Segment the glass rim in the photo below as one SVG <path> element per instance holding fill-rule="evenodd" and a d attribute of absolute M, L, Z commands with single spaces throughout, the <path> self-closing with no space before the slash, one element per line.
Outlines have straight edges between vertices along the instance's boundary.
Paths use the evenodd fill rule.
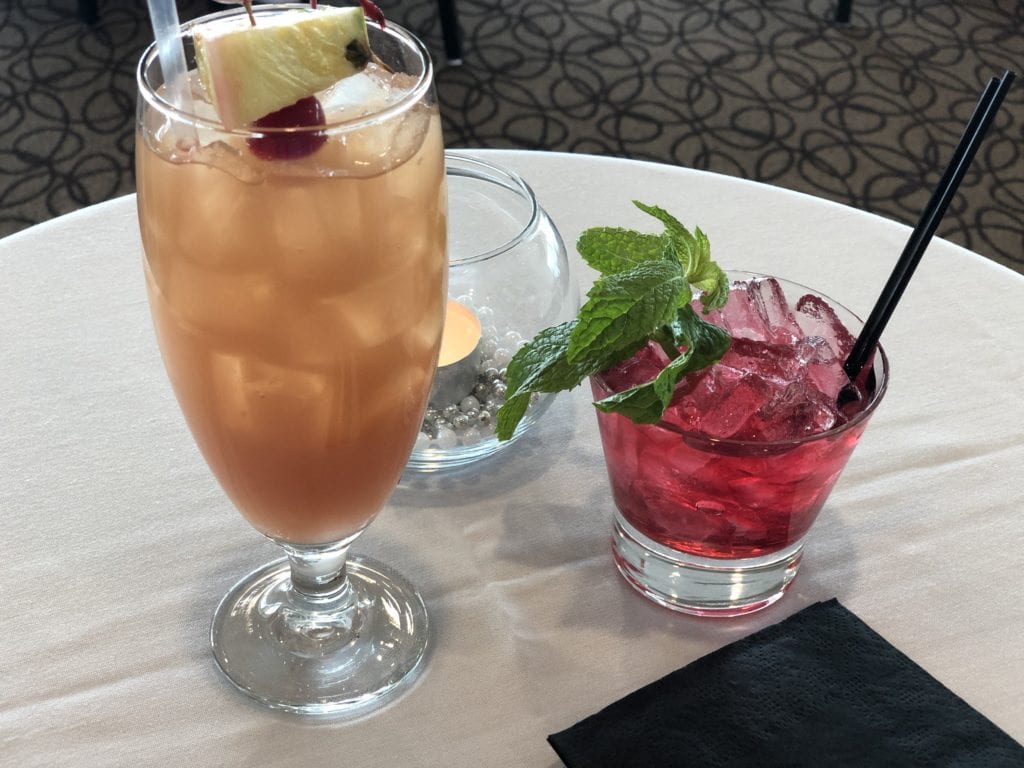
<path fill-rule="evenodd" d="M 328 133 L 354 131 L 389 119 L 410 109 L 421 101 L 433 84 L 433 62 L 428 50 L 417 37 L 400 25 L 389 22 L 382 31 L 379 26 L 368 24 L 368 29 L 376 30 L 373 34 L 388 35 L 399 40 L 418 55 L 424 65 L 415 85 L 397 101 L 376 112 L 342 120 L 330 121 L 322 125 L 280 128 L 276 127 L 257 128 L 246 126 L 229 129 L 218 119 L 212 119 L 180 108 L 160 94 L 149 81 L 148 72 L 158 60 L 157 41 L 150 43 L 143 52 L 136 68 L 136 81 L 139 95 L 156 110 L 179 122 L 225 134 L 249 138 L 281 134 Z M 180 24 L 179 38 L 183 38 L 196 26 L 211 20 L 245 15 L 245 8 L 241 6 L 201 16 Z M 300 2 L 253 5 L 253 14 L 269 14 L 294 9 L 310 10 L 309 5 Z"/>
<path fill-rule="evenodd" d="M 489 260 L 518 247 L 539 226 L 540 214 L 540 207 L 532 188 L 520 175 L 506 168 L 466 154 L 445 150 L 445 176 L 468 178 L 495 184 L 524 198 L 530 206 L 528 221 L 518 233 L 499 246 L 476 254 L 449 259 L 449 268 L 457 267 Z M 455 161 L 455 166 L 449 161 Z"/>
<path fill-rule="evenodd" d="M 886 393 L 889 381 L 889 362 L 883 346 L 878 344 L 871 367 L 875 373 L 876 385 L 867 405 L 850 419 L 842 424 L 825 431 L 801 437 L 770 441 L 729 438 L 716 438 L 691 429 L 686 429 L 662 420 L 652 424 L 634 424 L 638 427 L 660 428 L 685 438 L 688 443 L 712 450 L 720 448 L 739 453 L 777 453 L 816 441 L 834 438 L 866 422 L 877 408 Z M 863 319 L 843 305 L 825 294 L 808 286 L 779 276 L 737 269 L 723 268 L 731 282 L 734 275 L 741 275 L 747 278 L 771 278 L 826 299 L 830 305 L 848 314 L 863 325 Z M 614 393 L 604 382 L 602 373 L 589 377 L 606 396 Z"/>

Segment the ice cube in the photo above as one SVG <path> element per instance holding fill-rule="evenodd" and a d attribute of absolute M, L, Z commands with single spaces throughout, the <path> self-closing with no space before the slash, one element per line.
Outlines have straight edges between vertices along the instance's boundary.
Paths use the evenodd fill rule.
<path fill-rule="evenodd" d="M 246 343 L 263 338 L 266 316 L 273 316 L 277 309 L 278 295 L 274 280 L 266 273 L 243 273 L 208 269 L 182 259 L 173 264 L 160 288 L 174 314 L 184 323 L 205 334 L 235 343 Z"/>
<path fill-rule="evenodd" d="M 655 344 L 651 343 L 641 349 L 632 357 L 625 361 L 610 368 L 602 374 L 602 379 L 610 392 L 620 392 L 642 383 L 653 380 L 664 367 L 668 360 L 664 352 Z M 600 397 L 607 396 L 603 393 L 598 393 Z"/>
<path fill-rule="evenodd" d="M 709 376 L 704 380 L 716 379 L 714 387 L 703 392 L 694 391 L 693 396 L 694 404 L 700 412 L 700 431 L 704 434 L 719 438 L 732 438 L 743 430 L 749 420 L 761 407 L 771 391 L 771 383 L 757 374 L 719 366 L 715 377 Z"/>
<path fill-rule="evenodd" d="M 299 185 L 280 187 L 273 206 L 262 214 L 263 223 L 270 229 L 268 244 L 272 244 L 275 255 L 274 269 L 290 284 L 320 293 L 336 291 L 352 282 L 352 252 L 357 251 L 361 235 L 359 218 L 353 214 L 345 199 L 337 197 L 343 190 L 325 190 L 317 185 Z"/>
<path fill-rule="evenodd" d="M 714 323 L 720 323 L 735 337 L 781 344 L 790 344 L 802 336 L 801 330 L 786 299 L 780 284 L 773 278 L 758 278 L 754 280 L 733 284 L 726 306 L 705 318 Z"/>
<path fill-rule="evenodd" d="M 757 438 L 768 441 L 793 440 L 827 431 L 835 426 L 841 418 L 834 400 L 830 400 L 814 386 L 813 382 L 806 380 L 791 383 L 779 391 L 758 410 L 756 420 L 750 425 L 758 431 Z"/>
<path fill-rule="evenodd" d="M 764 340 L 779 344 L 790 344 L 803 335 L 779 282 L 773 278 L 765 278 L 754 281 L 750 289 L 750 299 L 755 306 L 758 313 L 764 320 L 769 332 Z"/>
<path fill-rule="evenodd" d="M 218 170 L 244 183 L 253 185 L 261 183 L 264 179 L 264 166 L 247 150 L 239 139 L 232 141 L 220 140 L 223 134 L 206 131 L 200 131 L 200 145 L 193 148 L 187 158 L 188 162 L 207 166 Z M 235 197 L 243 197 L 235 191 L 228 194 Z"/>
<path fill-rule="evenodd" d="M 332 335 L 339 340 L 349 339 L 360 348 L 372 348 L 386 344 L 405 330 L 409 320 L 404 310 L 409 306 L 401 301 L 400 295 L 403 287 L 408 285 L 407 277 L 399 273 L 378 272 L 369 279 L 357 284 L 344 294 L 323 300 L 320 304 L 329 313 L 322 317 L 338 330 Z"/>
<path fill-rule="evenodd" d="M 255 434 L 255 427 L 250 410 L 245 384 L 245 365 L 243 356 L 228 353 L 214 352 L 210 356 L 210 375 L 212 400 L 216 403 L 214 407 L 225 427 L 232 432 L 242 434 Z"/>
<path fill-rule="evenodd" d="M 389 180 L 396 199 L 392 206 L 409 206 L 409 210 L 422 209 L 424 201 L 438 200 L 445 175 L 442 131 L 440 119 L 436 114 L 429 115 L 417 108 L 405 118 L 399 128 L 393 154 L 410 157 L 402 165 L 394 170 Z"/>
<path fill-rule="evenodd" d="M 367 177 L 376 176 L 409 160 L 423 144 L 435 112 L 421 105 L 415 105 L 383 120 L 377 120 L 357 130 L 332 133 L 327 145 L 312 157 L 323 174 Z M 328 123 L 350 120 L 379 113 L 406 96 L 416 80 L 408 75 L 387 72 L 375 65 L 369 65 L 364 72 L 345 79 L 319 95 Z"/>
<path fill-rule="evenodd" d="M 760 378 L 724 360 L 718 364 L 695 376 L 687 377 L 677 391 L 673 402 L 663 416 L 663 420 L 684 430 L 693 430 L 712 437 L 723 438 L 731 437 L 760 406 L 763 402 L 765 384 Z"/>
<path fill-rule="evenodd" d="M 799 376 L 803 366 L 800 357 L 800 347 L 792 344 L 771 343 L 740 338 L 736 338 L 722 361 L 732 367 L 758 376 L 767 381 L 789 381 Z"/>
<path fill-rule="evenodd" d="M 378 176 L 405 163 L 415 155 L 424 141 L 431 123 L 430 116 L 425 110 L 414 108 L 388 120 L 370 125 L 337 138 L 344 145 L 344 160 L 340 167 L 345 174 L 366 177 Z"/>
<path fill-rule="evenodd" d="M 798 344 L 797 351 L 802 377 L 812 383 L 816 389 L 833 401 L 838 397 L 839 392 L 849 380 L 842 367 L 842 361 L 824 338 L 820 336 L 808 336 Z"/>
<path fill-rule="evenodd" d="M 363 395 L 358 403 L 359 413 L 358 423 L 368 430 L 389 429 L 394 435 L 394 439 L 405 439 L 406 428 L 420 424 L 419 414 L 433 374 L 433 368 L 430 364 L 431 358 L 412 359 L 405 357 L 395 358 L 374 370 L 360 364 L 358 389 Z"/>
<path fill-rule="evenodd" d="M 408 81 L 395 81 L 381 66 L 370 62 L 363 71 L 342 79 L 330 87 L 318 93 L 317 97 L 322 105 L 328 124 L 377 113 L 389 105 L 398 101 L 409 91 L 398 86 Z"/>
<path fill-rule="evenodd" d="M 176 207 L 180 215 L 166 223 L 176 229 L 167 235 L 176 242 L 175 251 L 180 259 L 212 270 L 238 272 L 262 271 L 266 268 L 265 249 L 253 247 L 253 243 L 267 243 L 260 229 L 262 217 L 251 197 L 221 183 L 222 177 L 205 169 L 192 167 L 182 173 L 208 175 L 194 178 L 192 184 L 179 187 L 181 193 L 180 202 L 168 206 L 164 213 L 171 217 Z"/>
<path fill-rule="evenodd" d="M 326 445 L 331 429 L 331 412 L 333 401 L 327 375 L 318 372 L 281 366 L 251 356 L 223 352 L 211 354 L 211 378 L 218 411 L 226 426 L 241 435 L 253 440 L 272 442 L 288 435 L 303 435 L 307 444 Z"/>
<path fill-rule="evenodd" d="M 796 318 L 806 337 L 821 336 L 833 351 L 837 359 L 845 359 L 855 343 L 855 338 L 843 324 L 832 307 L 820 297 L 809 294 L 798 299 L 796 306 Z"/>
<path fill-rule="evenodd" d="M 836 363 L 838 359 L 835 352 L 824 337 L 816 335 L 809 335 L 799 341 L 796 346 L 796 356 L 798 361 L 802 366 L 811 365 L 826 365 Z"/>

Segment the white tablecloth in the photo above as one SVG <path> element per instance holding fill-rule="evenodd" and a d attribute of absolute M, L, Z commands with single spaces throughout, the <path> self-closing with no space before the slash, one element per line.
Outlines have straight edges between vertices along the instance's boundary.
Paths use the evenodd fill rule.
<path fill-rule="evenodd" d="M 1024 396 L 1024 278 L 946 241 L 934 241 L 884 338 L 893 367 L 890 391 L 810 536 L 802 570 L 790 594 L 769 610 L 736 620 L 700 620 L 659 609 L 630 590 L 614 571 L 608 547 L 611 506 L 594 417 L 584 391 L 559 396 L 543 423 L 508 450 L 459 474 L 408 477 L 355 548 L 398 566 L 422 589 L 434 631 L 426 672 L 411 691 L 374 717 L 348 724 L 320 723 L 265 711 L 234 690 L 218 673 L 207 646 L 211 612 L 236 579 L 278 554 L 230 507 L 191 440 L 162 369 L 147 310 L 133 197 L 125 197 L 51 221 L 0 241 L 0 617 L 0 766 L 135 765 L 558 766 L 545 737 L 670 671 L 818 600 L 837 597 L 896 646 L 1019 741 L 1024 741 Z M 595 224 L 649 227 L 655 223 L 629 205 L 633 198 L 662 205 L 707 232 L 722 264 L 771 272 L 816 287 L 865 316 L 909 233 L 905 226 L 810 197 L 722 176 L 632 161 L 526 152 L 485 152 L 480 155 L 523 173 L 571 246 L 580 231 Z M 573 253 L 583 286 L 590 278 Z"/>

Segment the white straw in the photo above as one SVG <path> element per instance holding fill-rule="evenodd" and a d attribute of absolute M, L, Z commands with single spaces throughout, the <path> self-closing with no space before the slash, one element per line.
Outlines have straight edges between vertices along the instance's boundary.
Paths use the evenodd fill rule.
<path fill-rule="evenodd" d="M 178 109 L 190 115 L 193 111 L 191 94 L 187 81 L 187 72 L 183 48 L 180 36 L 180 25 L 175 0 L 147 0 L 152 25 L 157 45 L 158 55 L 164 79 L 165 94 L 168 101 Z M 182 134 L 195 136 L 194 130 L 184 130 L 179 127 L 174 131 L 182 138 Z"/>

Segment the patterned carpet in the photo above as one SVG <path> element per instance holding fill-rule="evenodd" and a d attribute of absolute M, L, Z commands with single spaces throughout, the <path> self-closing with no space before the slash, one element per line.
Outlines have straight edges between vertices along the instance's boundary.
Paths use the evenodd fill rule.
<path fill-rule="evenodd" d="M 513 147 L 593 153 L 649 159 L 755 179 L 827 198 L 913 224 L 941 172 L 986 81 L 1006 68 L 1024 65 L 1024 1 L 1009 0 L 854 0 L 851 24 L 834 23 L 835 0 L 457 0 L 465 41 L 464 65 L 446 65 L 435 0 L 381 0 L 388 17 L 420 34 L 439 59 L 438 86 L 449 147 Z M 132 190 L 134 65 L 151 34 L 142 2 L 100 1 L 98 23 L 91 28 L 78 21 L 76 0 L 4 0 L 0 14 L 0 235 Z M 1024 80 L 1017 81 L 938 233 L 1024 273 Z M 183 19 L 208 10 L 207 1 L 179 0 Z"/>

